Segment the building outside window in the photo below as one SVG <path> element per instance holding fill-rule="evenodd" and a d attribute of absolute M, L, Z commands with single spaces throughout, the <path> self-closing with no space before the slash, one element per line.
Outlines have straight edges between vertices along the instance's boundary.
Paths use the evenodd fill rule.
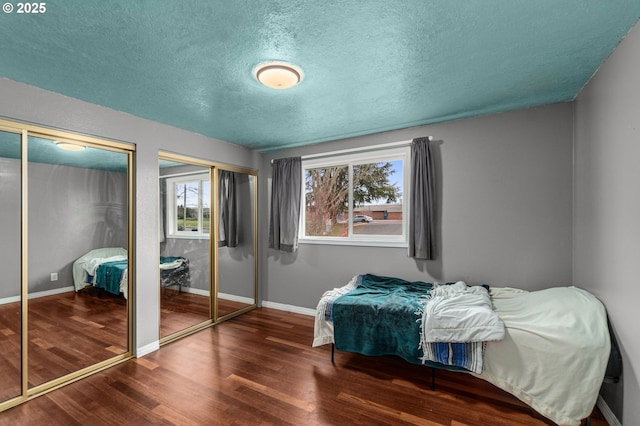
<path fill-rule="evenodd" d="M 303 207 L 301 217 L 300 243 L 319 243 L 407 247 L 407 223 L 406 216 L 408 197 L 404 196 L 408 189 L 408 167 L 410 155 L 410 147 L 403 147 L 303 160 L 302 169 L 305 182 L 303 190 Z"/>

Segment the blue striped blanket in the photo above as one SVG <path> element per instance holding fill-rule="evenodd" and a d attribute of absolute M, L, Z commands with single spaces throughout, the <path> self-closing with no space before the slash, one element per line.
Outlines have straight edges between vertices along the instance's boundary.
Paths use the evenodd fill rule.
<path fill-rule="evenodd" d="M 471 343 L 435 343 L 421 344 L 421 324 L 424 307 L 434 285 L 431 283 L 407 281 L 397 278 L 365 274 L 358 276 L 357 281 L 341 291 L 334 292 L 335 296 L 327 302 L 325 309 L 325 319 L 332 321 L 334 325 L 334 342 L 338 350 L 374 356 L 385 355 L 396 355 L 411 363 L 468 370 L 480 373 L 482 369 L 482 359 L 485 345 L 481 342 Z"/>

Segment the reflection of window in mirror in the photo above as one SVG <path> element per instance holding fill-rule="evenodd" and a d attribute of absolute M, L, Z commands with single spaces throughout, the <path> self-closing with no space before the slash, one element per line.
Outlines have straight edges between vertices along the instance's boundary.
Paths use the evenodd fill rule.
<path fill-rule="evenodd" d="M 208 325 L 212 320 L 211 288 L 212 278 L 211 226 L 213 185 L 211 183 L 211 166 L 194 164 L 173 157 L 161 155 L 159 163 L 159 195 L 161 203 L 159 207 L 160 271 L 160 334 L 161 344 L 167 343 Z"/>
<path fill-rule="evenodd" d="M 210 230 L 210 189 L 209 174 L 200 174 L 176 177 L 167 179 L 167 220 L 169 236 L 178 238 L 193 237 L 208 238 Z"/>

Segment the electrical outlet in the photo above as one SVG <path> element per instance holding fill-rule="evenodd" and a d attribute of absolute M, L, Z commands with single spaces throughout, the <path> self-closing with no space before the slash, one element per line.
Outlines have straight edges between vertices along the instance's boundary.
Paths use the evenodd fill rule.
<path fill-rule="evenodd" d="M 51 273 L 50 276 L 50 280 L 53 281 L 57 281 L 58 279 L 58 273 Z"/>

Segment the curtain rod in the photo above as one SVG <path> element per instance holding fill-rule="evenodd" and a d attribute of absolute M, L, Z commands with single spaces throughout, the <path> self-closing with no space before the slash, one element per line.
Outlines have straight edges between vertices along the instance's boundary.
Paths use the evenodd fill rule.
<path fill-rule="evenodd" d="M 313 154 L 303 155 L 301 157 L 302 160 L 324 157 L 327 156 L 331 156 L 351 153 L 358 152 L 364 152 L 371 151 L 388 148 L 406 146 L 410 145 L 412 142 L 412 140 L 404 140 L 406 141 L 401 141 L 382 144 L 365 147 L 352 148 L 346 149 Z M 433 136 L 428 136 L 429 141 L 433 140 Z M 272 164 L 274 160 L 272 158 L 271 162 Z"/>

